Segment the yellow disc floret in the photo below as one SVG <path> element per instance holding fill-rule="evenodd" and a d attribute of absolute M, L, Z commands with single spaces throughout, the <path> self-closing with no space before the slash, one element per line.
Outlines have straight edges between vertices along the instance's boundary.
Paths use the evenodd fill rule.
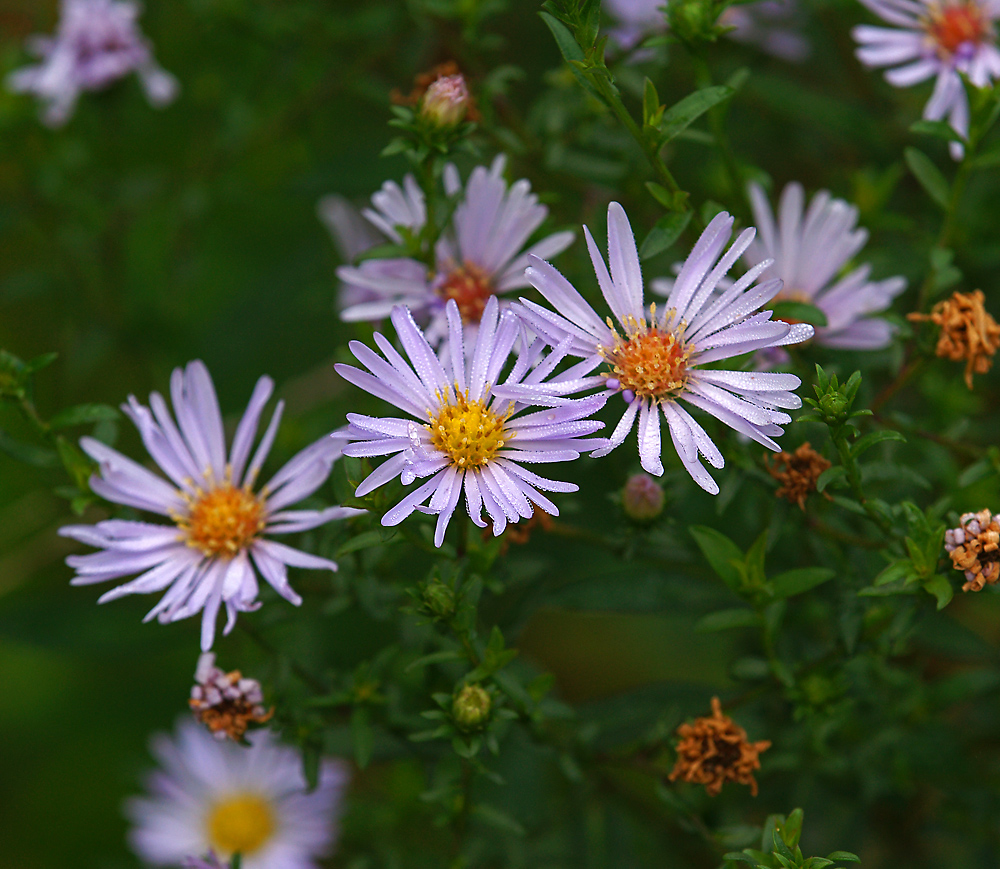
<path fill-rule="evenodd" d="M 232 557 L 247 547 L 266 525 L 263 501 L 246 488 L 238 488 L 227 482 L 206 492 L 199 491 L 196 497 L 187 496 L 191 506 L 187 515 L 174 518 L 185 537 L 188 545 L 199 550 L 208 557 Z"/>
<path fill-rule="evenodd" d="M 658 399 L 671 398 L 682 391 L 687 381 L 687 363 L 693 347 L 683 340 L 683 324 L 674 328 L 656 326 L 655 306 L 651 306 L 650 325 L 629 315 L 625 323 L 626 336 L 622 338 L 612 326 L 614 342 L 611 347 L 599 346 L 598 350 L 611 367 L 608 377 L 619 382 L 621 390 L 630 390 L 638 396 Z"/>
<path fill-rule="evenodd" d="M 265 845 L 275 831 L 276 821 L 271 804 L 264 797 L 251 793 L 239 793 L 225 798 L 214 805 L 207 818 L 207 834 L 213 849 L 222 856 L 227 858 L 238 852 L 242 856 L 251 855 Z"/>
<path fill-rule="evenodd" d="M 484 466 L 496 456 L 498 452 L 513 435 L 505 430 L 504 424 L 508 415 L 498 415 L 477 400 L 471 400 L 465 395 L 458 393 L 454 403 L 443 404 L 428 426 L 433 446 L 448 456 L 454 466 L 460 469 L 472 469 Z"/>

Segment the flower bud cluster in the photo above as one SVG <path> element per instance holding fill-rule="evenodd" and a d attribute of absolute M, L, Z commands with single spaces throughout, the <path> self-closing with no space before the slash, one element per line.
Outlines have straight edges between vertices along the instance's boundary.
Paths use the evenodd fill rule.
<path fill-rule="evenodd" d="M 963 571 L 967 581 L 963 586 L 963 591 L 980 591 L 987 584 L 995 584 L 1000 578 L 1000 514 L 993 515 L 988 508 L 976 513 L 966 513 L 961 516 L 961 526 L 945 531 L 945 548 L 951 557 L 954 568 Z"/>
<path fill-rule="evenodd" d="M 189 704 L 197 719 L 207 727 L 219 741 L 228 738 L 238 741 L 242 739 L 250 723 L 262 724 L 273 716 L 273 709 L 265 710 L 260 683 L 254 679 L 244 678 L 239 670 L 226 673 L 215 665 L 215 655 L 211 652 L 200 655 L 195 675 L 196 683 L 192 688 Z"/>

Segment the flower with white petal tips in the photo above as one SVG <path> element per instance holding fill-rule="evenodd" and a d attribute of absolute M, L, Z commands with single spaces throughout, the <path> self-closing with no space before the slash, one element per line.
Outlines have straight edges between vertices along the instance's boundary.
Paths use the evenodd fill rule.
<path fill-rule="evenodd" d="M 492 296 L 528 286 L 523 278 L 529 255 L 555 256 L 571 244 L 573 232 L 559 232 L 542 239 L 526 251 L 523 246 L 548 215 L 548 209 L 538 201 L 527 180 L 521 179 L 509 187 L 503 177 L 506 158 L 500 154 L 489 169 L 483 166 L 475 167 L 465 187 L 464 195 L 451 220 L 451 231 L 444 232 L 435 250 L 436 268 L 428 272 L 426 265 L 413 259 L 369 260 L 357 267 L 342 265 L 337 274 L 345 284 L 370 290 L 376 299 L 347 307 L 341 314 L 345 321 L 378 320 L 386 317 L 397 304 L 407 305 L 421 322 L 428 321 L 426 336 L 437 347 L 447 335 L 445 305 L 454 299 L 472 338 L 488 301 Z M 461 190 L 456 170 L 450 165 L 445 172 L 445 190 L 450 196 Z"/>
<path fill-rule="evenodd" d="M 176 79 L 157 65 L 148 42 L 142 35 L 136 23 L 141 6 L 129 0 L 63 0 L 58 28 L 54 37 L 33 37 L 28 43 L 29 51 L 42 58 L 41 64 L 16 70 L 7 77 L 7 86 L 11 91 L 34 93 L 46 104 L 42 116 L 45 124 L 59 126 L 69 120 L 80 92 L 100 90 L 133 71 L 137 73 L 150 103 L 156 107 L 164 106 L 175 98 L 178 88 Z"/>
<path fill-rule="evenodd" d="M 583 377 L 564 374 L 545 385 L 519 386 L 509 393 L 525 399 L 544 392 L 566 394 L 597 386 L 621 393 L 628 407 L 606 446 L 592 454 L 600 457 L 621 444 L 638 421 L 639 454 L 645 471 L 662 476 L 660 412 L 666 420 L 672 441 L 684 467 L 701 487 L 715 495 L 720 489 L 698 459 L 699 452 L 716 469 L 724 466 L 723 456 L 701 425 L 680 405 L 681 400 L 708 412 L 733 429 L 777 452 L 780 448 L 773 440 L 791 418 L 779 408 L 799 408 L 802 401 L 790 391 L 801 384 L 793 374 L 704 369 L 699 366 L 756 350 L 800 342 L 813 336 L 812 326 L 771 320 L 771 312 L 758 310 L 781 290 L 781 280 L 754 283 L 771 261 L 760 262 L 720 294 L 715 292 L 720 282 L 754 238 L 755 230 L 746 228 L 724 254 L 735 221 L 725 211 L 716 216 L 702 234 L 679 273 L 662 312 L 655 303 L 644 308 L 642 275 L 633 233 L 622 206 L 613 202 L 608 208 L 609 270 L 587 227 L 583 227 L 600 289 L 618 324 L 601 318 L 574 288 L 553 266 L 534 257 L 526 276 L 559 313 L 523 299 L 515 312 L 547 341 L 585 359 L 572 374 L 587 373 L 605 363 L 609 369 L 602 374 Z"/>
<path fill-rule="evenodd" d="M 242 869 L 319 869 L 319 860 L 331 852 L 336 840 L 339 815 L 348 778 L 347 765 L 333 760 L 323 760 L 317 788 L 309 791 L 303 776 L 300 752 L 281 744 L 271 731 L 260 730 L 248 735 L 249 748 L 229 742 L 219 742 L 190 720 L 179 723 L 175 738 L 162 733 L 155 738 L 151 747 L 161 766 L 148 780 L 149 796 L 129 800 L 124 809 L 134 825 L 129 834 L 130 846 L 148 864 L 220 869 L 227 866 L 232 855 L 240 852 Z"/>
<path fill-rule="evenodd" d="M 363 512 L 336 506 L 322 510 L 286 509 L 312 494 L 327 479 L 334 461 L 340 456 L 343 437 L 325 437 L 295 455 L 258 493 L 253 490 L 260 470 L 272 446 L 284 404 L 280 401 L 256 450 L 250 457 L 260 418 L 274 387 L 270 377 L 260 377 L 226 456 L 222 419 L 212 380 L 203 363 L 194 360 L 185 369 L 174 369 L 170 384 L 176 424 L 161 394 L 152 392 L 148 408 L 131 396 L 122 409 L 136 425 L 148 451 L 170 482 L 96 440 L 83 437 L 81 447 L 100 467 L 90 481 L 91 490 L 106 500 L 170 518 L 171 525 L 113 519 L 90 525 L 65 526 L 58 532 L 103 551 L 67 557 L 67 564 L 78 572 L 71 584 L 86 585 L 141 574 L 136 578 L 103 594 L 99 604 L 130 594 L 167 591 L 146 617 L 169 623 L 202 612 L 201 647 L 206 652 L 213 644 L 217 614 L 224 603 L 227 613 L 226 634 L 233 628 L 238 613 L 259 609 L 256 569 L 280 595 L 297 606 L 302 601 L 289 584 L 286 567 L 337 570 L 335 562 L 296 550 L 264 535 L 295 533 Z"/>
<path fill-rule="evenodd" d="M 924 109 L 923 117 L 928 120 L 946 120 L 963 137 L 967 137 L 969 129 L 969 104 L 960 74 L 965 75 L 975 87 L 988 87 L 1000 74 L 1000 52 L 997 47 L 994 23 L 1000 16 L 1000 5 L 994 0 L 860 0 L 866 7 L 893 27 L 856 26 L 851 33 L 860 45 L 856 53 L 859 60 L 868 67 L 891 67 L 885 74 L 886 80 L 897 87 L 907 87 L 935 77 L 934 91 Z M 962 159 L 963 146 L 953 141 L 949 146 L 954 159 Z"/>
<path fill-rule="evenodd" d="M 521 403 L 499 397 L 498 383 L 516 341 L 521 347 L 510 373 L 501 381 L 503 386 L 541 383 L 565 355 L 560 349 L 541 360 L 543 341 L 530 341 L 522 325 L 511 312 L 500 314 L 498 299 L 491 297 L 486 303 L 470 361 L 466 359 L 461 315 L 453 299 L 445 307 L 448 332 L 447 349 L 436 354 L 406 308 L 395 307 L 390 315 L 409 363 L 377 332 L 374 338 L 385 359 L 360 342 L 351 342 L 351 350 L 368 371 L 339 363 L 335 369 L 349 382 L 388 401 L 418 420 L 348 414 L 350 443 L 344 447 L 344 455 L 359 457 L 391 456 L 356 488 L 358 498 L 399 476 L 406 486 L 421 478 L 430 477 L 386 513 L 381 524 L 395 526 L 415 510 L 438 515 L 434 544 L 439 547 L 464 489 L 468 514 L 479 527 L 484 527 L 483 510 L 491 517 L 495 536 L 508 524 L 533 517 L 532 503 L 554 516 L 559 510 L 542 491 L 575 492 L 577 485 L 546 479 L 524 468 L 521 464 L 570 461 L 605 442 L 582 439 L 604 426 L 587 418 L 605 404 L 605 394 L 578 400 L 547 396 Z M 525 413 L 525 403 L 544 405 L 542 410 Z"/>

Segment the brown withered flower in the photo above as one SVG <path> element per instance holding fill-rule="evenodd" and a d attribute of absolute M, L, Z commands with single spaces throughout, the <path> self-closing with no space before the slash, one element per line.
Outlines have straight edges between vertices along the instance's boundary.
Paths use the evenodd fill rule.
<path fill-rule="evenodd" d="M 770 475 L 781 484 L 775 493 L 775 497 L 784 497 L 791 503 L 797 504 L 804 512 L 807 495 L 816 490 L 817 480 L 821 474 L 831 466 L 831 462 L 812 449 L 809 442 L 804 442 L 792 453 L 782 451 L 774 455 L 765 456 L 765 465 Z"/>
<path fill-rule="evenodd" d="M 676 731 L 680 741 L 676 748 L 678 757 L 674 768 L 668 777 L 670 781 L 682 780 L 689 783 L 702 784 L 710 796 L 718 795 L 725 781 L 732 781 L 750 786 L 752 795 L 757 796 L 758 786 L 752 772 L 760 768 L 759 754 L 772 746 L 770 741 L 748 742 L 745 730 L 722 713 L 719 699 L 715 696 L 711 702 L 713 715 L 696 719 L 693 723 L 680 725 Z"/>
<path fill-rule="evenodd" d="M 390 95 L 391 103 L 398 105 L 414 107 L 418 106 L 430 87 L 439 80 L 463 75 L 456 61 L 446 61 L 435 66 L 426 72 L 418 74 L 414 79 L 414 85 L 409 94 L 403 94 L 399 89 L 393 89 Z M 465 116 L 469 121 L 478 122 L 481 118 L 472 95 L 467 93 Z"/>
<path fill-rule="evenodd" d="M 499 555 L 505 555 L 509 548 L 510 544 L 522 545 L 528 543 L 534 530 L 539 527 L 542 532 L 549 532 L 553 526 L 553 520 L 549 514 L 535 506 L 531 518 L 518 525 L 508 525 L 504 533 Z M 481 536 L 483 541 L 487 542 L 493 539 L 491 528 L 484 528 Z"/>
<path fill-rule="evenodd" d="M 985 585 L 997 583 L 1000 578 L 1000 514 L 994 515 L 987 508 L 979 512 L 962 514 L 960 527 L 945 531 L 945 548 L 951 558 L 954 568 L 964 572 L 966 580 L 962 591 L 980 591 Z"/>
<path fill-rule="evenodd" d="M 251 723 L 264 724 L 274 715 L 274 708 L 265 711 L 260 683 L 254 679 L 244 678 L 238 670 L 227 673 L 215 666 L 215 656 L 211 652 L 202 654 L 199 658 L 189 704 L 197 720 L 206 725 L 215 737 L 220 740 L 227 738 L 240 742 Z"/>
<path fill-rule="evenodd" d="M 930 321 L 940 326 L 941 330 L 936 348 L 937 356 L 954 361 L 966 360 L 965 381 L 969 389 L 973 389 L 973 374 L 985 374 L 992 366 L 992 358 L 1000 345 L 1000 326 L 984 308 L 984 294 L 980 289 L 969 293 L 955 292 L 950 298 L 936 304 L 929 314 L 911 313 L 906 316 L 912 321 Z"/>

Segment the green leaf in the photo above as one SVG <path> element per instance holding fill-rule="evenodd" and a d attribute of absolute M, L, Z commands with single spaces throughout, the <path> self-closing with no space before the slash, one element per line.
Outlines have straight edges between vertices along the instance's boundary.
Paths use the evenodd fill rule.
<path fill-rule="evenodd" d="M 34 373 L 52 364 L 57 359 L 59 354 L 56 352 L 49 352 L 40 355 L 30 360 L 25 364 L 23 369 L 24 373 Z"/>
<path fill-rule="evenodd" d="M 736 92 L 733 88 L 722 85 L 717 85 L 704 88 L 686 96 L 665 111 L 661 125 L 661 144 L 670 141 L 708 110 L 732 96 Z"/>
<path fill-rule="evenodd" d="M 917 134 L 924 134 L 934 136 L 945 141 L 953 142 L 966 143 L 965 138 L 954 129 L 951 125 L 944 121 L 939 120 L 935 121 L 919 120 L 911 124 L 910 128 L 910 132 Z"/>
<path fill-rule="evenodd" d="M 741 574 L 737 565 L 742 564 L 745 556 L 738 546 L 724 534 L 706 526 L 689 526 L 689 531 L 712 568 L 717 574 L 732 590 L 737 591 L 741 586 Z"/>
<path fill-rule="evenodd" d="M 482 803 L 478 803 L 471 809 L 471 813 L 486 823 L 500 830 L 519 836 L 524 836 L 526 831 L 522 824 L 505 812 L 493 806 Z"/>
<path fill-rule="evenodd" d="M 45 468 L 58 467 L 59 461 L 56 452 L 51 449 L 16 440 L 0 430 L 0 450 L 17 460 L 36 467 Z"/>
<path fill-rule="evenodd" d="M 891 429 L 881 429 L 869 433 L 856 441 L 851 448 L 851 455 L 856 458 L 869 448 L 879 443 L 890 441 L 906 442 L 906 438 L 899 432 Z"/>
<path fill-rule="evenodd" d="M 809 303 L 794 301 L 780 301 L 772 305 L 773 319 L 791 322 L 795 321 L 802 322 L 822 327 L 828 325 L 827 317 L 821 309 Z"/>
<path fill-rule="evenodd" d="M 357 535 L 338 548 L 337 555 L 342 556 L 348 553 L 398 541 L 404 539 L 397 534 L 393 534 L 386 538 L 384 534 L 384 529 L 380 528 L 363 532 Z"/>
<path fill-rule="evenodd" d="M 585 60 L 585 56 L 575 37 L 563 23 L 547 12 L 542 11 L 538 13 L 551 32 L 564 59 L 568 62 Z"/>
<path fill-rule="evenodd" d="M 718 611 L 707 615 L 696 623 L 694 629 L 699 632 L 714 632 L 739 627 L 757 627 L 760 623 L 758 616 L 753 610 L 742 608 L 732 608 Z"/>
<path fill-rule="evenodd" d="M 650 258 L 670 248 L 686 228 L 692 217 L 691 210 L 679 213 L 671 213 L 659 219 L 654 225 L 642 243 L 639 254 L 642 259 Z"/>
<path fill-rule="evenodd" d="M 111 421 L 118 420 L 121 415 L 117 409 L 109 405 L 103 404 L 81 404 L 66 409 L 56 414 L 50 421 L 50 427 L 55 430 L 72 426 L 103 421 Z"/>
<path fill-rule="evenodd" d="M 838 850 L 827 855 L 827 858 L 831 860 L 845 862 L 861 862 L 858 856 L 850 852 Z"/>
<path fill-rule="evenodd" d="M 352 737 L 355 759 L 360 768 L 364 769 L 370 761 L 374 743 L 374 733 L 369 723 L 369 710 L 363 706 L 355 706 L 351 716 L 351 725 Z"/>
<path fill-rule="evenodd" d="M 409 672 L 415 669 L 422 668 L 434 663 L 440 663 L 464 658 L 463 654 L 456 650 L 445 650 L 426 655 L 412 662 L 405 668 L 404 672 Z"/>
<path fill-rule="evenodd" d="M 873 585 L 877 587 L 887 585 L 914 576 L 914 569 L 911 561 L 907 559 L 902 559 L 888 566 L 879 573 L 873 581 Z"/>
<path fill-rule="evenodd" d="M 800 808 L 795 808 L 788 816 L 787 820 L 782 826 L 782 837 L 791 849 L 798 846 L 801 835 L 804 818 L 804 811 Z"/>
<path fill-rule="evenodd" d="M 745 852 L 729 852 L 724 855 L 722 859 L 729 861 L 746 863 L 753 866 L 767 865 L 755 859 Z"/>
<path fill-rule="evenodd" d="M 944 576 L 940 574 L 936 574 L 922 584 L 924 589 L 935 597 L 937 601 L 937 608 L 939 611 L 949 604 L 954 594 L 954 588 L 951 582 Z"/>
<path fill-rule="evenodd" d="M 649 126 L 658 127 L 662 119 L 661 104 L 654 83 L 647 77 L 644 82 L 643 99 L 643 120 L 645 126 Z"/>
<path fill-rule="evenodd" d="M 674 196 L 661 185 L 655 182 L 647 181 L 645 185 L 647 189 L 657 202 L 669 211 L 674 211 Z"/>
<path fill-rule="evenodd" d="M 846 469 L 842 466 L 837 465 L 829 468 L 822 472 L 817 480 L 816 485 L 817 491 L 821 493 L 832 483 L 846 478 Z"/>
<path fill-rule="evenodd" d="M 771 583 L 776 597 L 785 598 L 800 594 L 828 581 L 834 577 L 836 573 L 833 569 L 818 567 L 808 567 L 786 571 L 772 578 Z"/>
<path fill-rule="evenodd" d="M 908 146 L 904 151 L 904 158 L 910 170 L 933 201 L 943 209 L 947 209 L 950 196 L 950 188 L 948 182 L 927 155 L 918 149 Z"/>

